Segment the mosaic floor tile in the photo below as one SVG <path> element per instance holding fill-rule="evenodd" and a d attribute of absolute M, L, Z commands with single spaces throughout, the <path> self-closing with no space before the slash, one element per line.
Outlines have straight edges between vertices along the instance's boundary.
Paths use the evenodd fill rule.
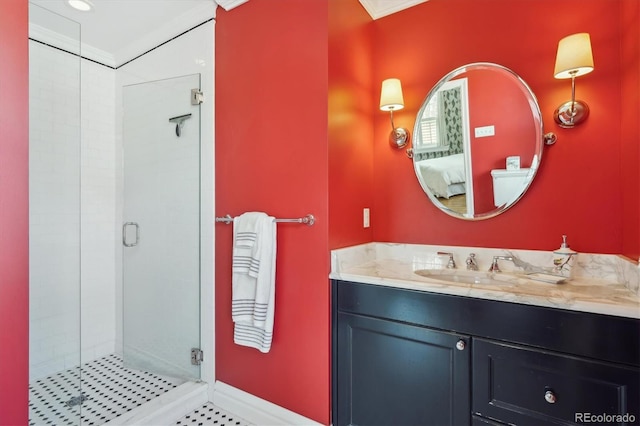
<path fill-rule="evenodd" d="M 218 408 L 211 403 L 208 403 L 198 408 L 175 423 L 176 425 L 183 426 L 250 426 L 248 422 L 241 418 Z"/>
<path fill-rule="evenodd" d="M 124 368 L 122 358 L 116 355 L 110 355 L 82 365 L 82 369 L 78 367 L 49 376 L 29 385 L 29 425 L 101 425 L 176 387 L 181 382 L 150 373 Z M 77 405 L 69 404 L 73 399 L 77 403 L 82 398 L 82 403 Z"/>

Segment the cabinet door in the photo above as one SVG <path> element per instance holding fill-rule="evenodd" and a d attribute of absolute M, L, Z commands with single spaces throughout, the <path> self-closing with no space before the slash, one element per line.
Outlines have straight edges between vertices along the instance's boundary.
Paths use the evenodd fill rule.
<path fill-rule="evenodd" d="M 338 313 L 337 338 L 336 375 L 334 425 L 396 426 L 409 425 L 465 425 L 470 423 L 469 362 L 469 337 L 381 319 L 342 313 Z"/>
<path fill-rule="evenodd" d="M 473 338 L 473 410 L 475 414 L 485 416 L 511 424 L 526 425 L 569 425 L 589 423 L 638 424 L 640 397 L 640 372 L 638 368 L 613 364 L 520 346 L 512 345 Z"/>

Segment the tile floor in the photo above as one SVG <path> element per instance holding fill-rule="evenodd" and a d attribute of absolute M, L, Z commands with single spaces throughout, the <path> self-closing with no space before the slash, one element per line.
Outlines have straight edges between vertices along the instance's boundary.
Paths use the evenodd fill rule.
<path fill-rule="evenodd" d="M 249 426 L 250 424 L 245 420 L 218 408 L 211 403 L 208 403 L 200 407 L 176 422 L 176 426 L 189 426 L 193 425 L 202 426 Z"/>
<path fill-rule="evenodd" d="M 29 426 L 42 425 L 77 425 L 80 418 L 82 425 L 101 425 L 169 390 L 177 386 L 180 382 L 150 373 L 124 368 L 120 356 L 110 355 L 82 365 L 82 376 L 78 367 L 55 374 L 39 380 L 29 385 Z M 81 405 L 69 406 L 66 402 L 81 396 L 85 398 Z M 79 394 L 78 387 L 82 382 L 82 395 Z"/>
<path fill-rule="evenodd" d="M 79 367 L 58 373 L 39 380 L 29 385 L 29 426 L 50 425 L 60 426 L 65 425 L 101 425 L 172 389 L 181 383 L 180 381 L 146 372 L 124 368 L 121 357 L 115 355 L 111 355 L 83 364 L 81 376 Z M 221 409 L 208 402 L 177 421 L 175 426 L 251 426 L 246 420 Z M 85 397 L 81 405 L 71 406 L 67 404 L 71 399 Z M 78 392 L 78 385 L 82 383 L 82 396 Z"/>

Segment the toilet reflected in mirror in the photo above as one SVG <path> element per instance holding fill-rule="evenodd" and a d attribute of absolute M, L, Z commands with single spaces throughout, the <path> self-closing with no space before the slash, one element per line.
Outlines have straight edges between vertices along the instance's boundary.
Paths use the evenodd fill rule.
<path fill-rule="evenodd" d="M 529 168 L 523 169 L 514 169 L 510 170 L 504 169 L 497 169 L 491 170 L 493 189 L 494 204 L 497 209 L 514 203 L 524 192 L 532 176 L 533 171 Z"/>

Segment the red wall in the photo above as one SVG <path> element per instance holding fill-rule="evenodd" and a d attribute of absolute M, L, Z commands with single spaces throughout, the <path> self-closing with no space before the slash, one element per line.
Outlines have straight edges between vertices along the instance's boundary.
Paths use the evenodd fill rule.
<path fill-rule="evenodd" d="M 1 0 L 0 5 L 0 83 L 0 425 L 26 425 L 28 421 L 28 262 L 28 2 L 24 0 Z"/>
<path fill-rule="evenodd" d="M 446 73 L 464 64 L 474 62 L 495 62 L 513 70 L 529 84 L 538 99 L 547 131 L 556 132 L 559 141 L 553 146 L 546 147 L 536 179 L 522 199 L 504 214 L 481 222 L 471 222 L 452 218 L 436 209 L 420 188 L 410 162 L 402 152 L 394 151 L 387 146 L 388 118 L 380 114 L 375 116 L 374 188 L 376 197 L 372 215 L 374 240 L 430 244 L 519 248 L 549 250 L 557 247 L 562 234 L 567 234 L 572 248 L 585 252 L 638 254 L 638 154 L 637 101 L 631 108 L 636 124 L 629 123 L 621 130 L 620 117 L 625 105 L 634 102 L 633 95 L 621 94 L 620 86 L 623 73 L 620 53 L 622 5 L 636 11 L 626 30 L 626 52 L 634 54 L 626 84 L 633 89 L 637 88 L 638 69 L 637 6 L 608 0 L 521 0 L 517 2 L 498 0 L 431 0 L 417 6 L 375 21 L 374 62 L 375 80 L 380 81 L 393 74 L 403 81 L 405 108 L 396 114 L 396 124 L 413 129 L 414 118 L 429 89 Z M 578 98 L 585 100 L 591 106 L 591 114 L 587 122 L 574 129 L 562 129 L 553 122 L 553 110 L 570 96 L 570 81 L 553 79 L 553 70 L 558 40 L 567 35 L 583 31 L 591 34 L 595 71 L 576 80 Z M 623 247 L 623 229 L 635 229 L 629 240 Z M 624 181 L 620 165 L 627 151 L 633 160 L 626 160 Z M 623 213 L 623 202 L 630 207 Z"/>
<path fill-rule="evenodd" d="M 268 355 L 233 345 L 230 315 L 230 268 L 231 227 L 218 225 L 216 243 L 216 322 L 217 378 L 326 424 L 329 420 L 329 299 L 327 282 L 329 241 L 333 247 L 367 241 L 372 231 L 359 229 L 361 206 L 372 204 L 373 240 L 549 249 L 556 247 L 559 234 L 568 233 L 574 248 L 588 252 L 622 252 L 637 259 L 640 249 L 638 151 L 640 127 L 638 116 L 638 18 L 638 0 L 566 0 L 521 0 L 516 4 L 499 0 L 435 0 L 374 22 L 373 49 L 361 46 L 369 40 L 360 9 L 348 18 L 342 13 L 352 6 L 329 0 L 331 18 L 327 19 L 327 0 L 253 0 L 230 12 L 219 11 L 216 39 L 216 215 L 262 209 L 283 218 L 313 213 L 319 218 L 315 226 L 279 225 L 276 326 L 272 350 Z M 456 220 L 436 210 L 422 193 L 406 155 L 387 146 L 388 116 L 377 111 L 378 82 L 392 75 L 402 78 L 407 108 L 395 115 L 397 124 L 412 128 L 413 118 L 430 87 L 450 69 L 474 61 L 493 61 L 513 69 L 529 83 L 540 101 L 547 129 L 558 133 L 559 143 L 547 149 L 539 175 L 524 199 L 506 213 L 494 219 L 474 223 Z M 0 303 L 0 425 L 28 423 L 28 287 L 28 61 L 26 0 L 1 0 L 0 5 L 0 87 Z M 578 80 L 578 95 L 592 106 L 590 121 L 573 130 L 560 129 L 551 122 L 552 110 L 569 96 L 568 82 L 551 78 L 557 40 L 579 30 L 591 32 L 596 71 Z M 352 58 L 334 36 L 341 31 L 350 34 L 345 43 L 355 49 Z M 366 149 L 370 135 L 374 135 L 373 164 Z M 341 117 L 352 135 L 341 133 Z M 370 54 L 372 58 L 371 75 L 366 69 Z M 340 58 L 355 67 L 340 66 Z M 344 170 L 356 163 L 351 174 Z"/>
<path fill-rule="evenodd" d="M 622 253 L 637 260 L 640 256 L 640 190 L 640 98 L 640 2 L 636 0 L 622 0 L 620 11 L 620 25 L 622 36 L 620 51 L 622 79 L 621 84 L 621 129 L 621 147 L 622 151 L 620 167 L 622 174 L 623 204 L 623 242 Z"/>
<path fill-rule="evenodd" d="M 233 344 L 233 326 L 230 314 L 232 226 L 221 224 L 216 225 L 216 379 L 325 424 L 329 422 L 330 338 L 329 295 L 328 201 L 327 96 L 327 42 L 328 8 L 326 0 L 252 0 L 228 12 L 219 9 L 216 26 L 216 186 L 216 215 L 238 215 L 246 211 L 263 211 L 280 218 L 299 217 L 311 212 L 317 219 L 316 225 L 277 224 L 276 300 L 274 334 L 271 350 L 268 354 Z"/>
<path fill-rule="evenodd" d="M 517 4 L 502 0 L 434 0 L 372 22 L 356 0 L 253 0 L 229 12 L 220 11 L 217 21 L 216 50 L 216 215 L 262 209 L 284 217 L 311 210 L 320 220 L 314 228 L 279 227 L 278 281 L 275 340 L 269 355 L 233 345 L 230 315 L 230 260 L 231 228 L 218 224 L 216 242 L 216 319 L 217 377 L 223 381 L 323 423 L 329 423 L 329 330 L 327 280 L 329 249 L 371 241 L 541 249 L 557 248 L 562 234 L 568 234 L 573 248 L 586 252 L 611 253 L 638 253 L 638 237 L 638 169 L 619 171 L 625 154 L 638 155 L 637 105 L 625 125 L 619 125 L 624 102 L 618 81 L 632 89 L 637 88 L 637 9 L 632 0 L 615 3 L 605 0 L 521 0 Z M 447 72 L 464 64 L 479 61 L 500 63 L 518 73 L 531 87 L 539 101 L 546 130 L 556 132 L 559 142 L 545 149 L 539 174 L 524 198 L 503 215 L 476 223 L 452 218 L 436 209 L 422 192 L 406 154 L 388 146 L 389 116 L 377 109 L 380 81 L 393 76 L 403 81 L 406 108 L 395 114 L 396 125 L 413 129 L 414 118 L 429 89 Z M 590 119 L 580 127 L 570 130 L 558 128 L 551 119 L 554 108 L 570 96 L 570 83 L 552 77 L 558 39 L 578 31 L 590 31 L 597 70 L 577 81 L 578 96 L 592 107 Z M 623 42 L 625 54 L 635 54 L 629 74 L 622 75 L 620 51 L 609 47 Z M 633 30 L 619 30 L 623 7 L 634 12 Z M 371 207 L 372 228 L 362 228 L 362 210 Z M 623 230 L 635 226 L 635 235 L 623 238 Z M 623 174 L 633 182 L 620 183 Z M 548 16 L 562 16 L 562 20 L 549 20 Z"/>
<path fill-rule="evenodd" d="M 491 171 L 495 169 L 506 169 L 506 156 L 520 156 L 522 168 L 530 168 L 533 156 L 536 152 L 531 141 L 538 135 L 532 117 L 528 98 L 512 76 L 501 70 L 497 72 L 488 72 L 483 69 L 466 73 L 468 81 L 470 136 L 475 214 L 487 213 L 495 209 Z M 474 128 L 494 125 L 495 136 L 475 138 Z"/>
<path fill-rule="evenodd" d="M 329 110 L 328 119 L 329 167 L 329 248 L 335 248 L 370 242 L 373 236 L 372 228 L 363 228 L 363 208 L 374 208 L 373 167 L 373 114 L 378 113 L 380 82 L 373 79 L 372 32 L 371 18 L 357 1 L 329 0 L 329 44 L 328 55 L 329 83 L 328 90 Z"/>

